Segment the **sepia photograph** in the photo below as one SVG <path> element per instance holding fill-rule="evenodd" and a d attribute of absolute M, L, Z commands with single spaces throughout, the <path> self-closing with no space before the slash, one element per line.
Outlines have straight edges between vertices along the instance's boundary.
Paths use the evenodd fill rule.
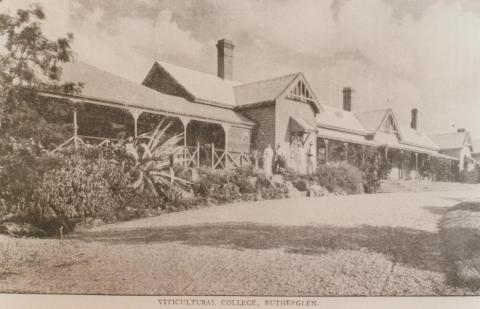
<path fill-rule="evenodd" d="M 480 295 L 480 0 L 0 0 L 0 296 L 154 296 L 155 307 L 203 307 L 222 306 L 311 307 L 328 297 L 387 296 L 402 300 L 411 297 L 463 296 L 477 302 Z"/>

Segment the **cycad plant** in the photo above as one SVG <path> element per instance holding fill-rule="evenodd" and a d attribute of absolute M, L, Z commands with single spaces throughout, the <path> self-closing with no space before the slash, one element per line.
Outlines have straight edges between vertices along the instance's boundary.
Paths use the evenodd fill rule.
<path fill-rule="evenodd" d="M 167 131 L 171 124 L 162 120 L 154 130 L 140 135 L 134 139 L 127 140 L 124 145 L 127 156 L 134 160 L 133 172 L 136 176 L 134 181 L 129 187 L 142 192 L 147 186 L 156 196 L 161 195 L 168 198 L 171 192 L 178 192 L 180 187 L 190 184 L 187 180 L 177 177 L 172 168 L 172 164 L 175 157 L 184 150 L 180 144 L 184 137 L 183 133 L 172 136 L 167 136 Z"/>

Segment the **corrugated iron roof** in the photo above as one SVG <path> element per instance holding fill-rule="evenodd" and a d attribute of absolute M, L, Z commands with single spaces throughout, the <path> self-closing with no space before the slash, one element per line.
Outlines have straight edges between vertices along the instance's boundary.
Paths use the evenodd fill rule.
<path fill-rule="evenodd" d="M 317 126 L 321 126 L 325 127 L 336 128 L 343 131 L 355 132 L 361 135 L 366 135 L 368 132 L 359 121 L 354 113 L 350 112 L 340 109 L 324 104 L 323 106 L 323 111 L 317 114 L 316 117 Z"/>
<path fill-rule="evenodd" d="M 272 101 L 277 98 L 300 73 L 295 73 L 266 80 L 259 81 L 251 83 L 242 84 L 234 87 L 235 95 L 237 106 L 247 105 L 257 103 Z"/>
<path fill-rule="evenodd" d="M 433 142 L 441 149 L 453 149 L 462 148 L 467 137 L 467 132 L 450 132 L 452 133 L 436 134 L 428 136 L 433 140 Z"/>
<path fill-rule="evenodd" d="M 234 87 L 240 84 L 239 82 L 225 80 L 217 76 L 193 70 L 161 61 L 156 61 L 156 63 L 169 73 L 172 77 L 197 99 L 224 104 L 232 107 L 236 106 Z"/>
<path fill-rule="evenodd" d="M 252 126 L 254 123 L 241 114 L 237 113 L 230 109 L 209 105 L 191 102 L 183 98 L 164 94 L 137 83 L 125 79 L 90 65 L 81 62 L 67 63 L 62 66 L 62 82 L 80 82 L 85 85 L 80 96 L 93 99 L 117 103 L 126 105 L 146 108 L 161 112 L 166 112 L 181 115 Z"/>
<path fill-rule="evenodd" d="M 403 138 L 401 142 L 403 143 L 407 143 L 411 145 L 415 145 L 420 146 L 431 149 L 436 150 L 439 148 L 427 135 L 420 132 L 411 128 L 412 127 L 400 125 L 400 131 L 402 132 L 402 136 Z"/>
<path fill-rule="evenodd" d="M 357 118 L 366 130 L 370 133 L 375 133 L 376 131 L 379 127 L 382 120 L 384 119 L 385 115 L 389 110 L 390 109 L 382 109 L 380 110 L 376 110 L 363 112 L 359 112 L 355 113 L 355 114 Z"/>
<path fill-rule="evenodd" d="M 398 131 L 400 135 L 400 139 L 398 142 L 401 144 L 407 144 L 414 147 L 416 146 L 429 149 L 436 150 L 438 149 L 438 146 L 425 134 L 413 129 L 408 126 L 399 124 L 398 127 Z M 362 124 L 370 134 L 376 133 L 377 130 L 380 126 L 382 121 L 385 117 L 388 112 L 392 112 L 391 109 L 383 109 L 379 110 L 354 113 Z M 384 138 L 390 137 L 389 141 L 392 143 L 393 139 L 397 140 L 397 136 L 389 135 L 387 136 L 378 136 L 378 142 L 385 142 Z"/>

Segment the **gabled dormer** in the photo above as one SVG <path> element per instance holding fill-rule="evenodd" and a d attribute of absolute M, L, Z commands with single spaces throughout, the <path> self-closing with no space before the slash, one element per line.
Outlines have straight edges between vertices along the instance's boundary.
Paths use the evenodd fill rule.
<path fill-rule="evenodd" d="M 253 107 L 260 105 L 275 103 L 278 99 L 283 98 L 289 100 L 310 104 L 314 112 L 315 113 L 319 113 L 322 109 L 313 91 L 302 73 L 295 73 L 266 80 L 257 81 L 252 83 L 242 84 L 235 87 L 235 92 L 237 107 L 237 109 L 241 109 Z"/>
<path fill-rule="evenodd" d="M 380 141 L 384 141 L 388 143 L 393 142 L 400 142 L 402 139 L 402 133 L 400 129 L 400 126 L 391 108 L 385 109 L 365 112 L 361 112 L 355 113 L 357 118 L 365 128 L 368 133 L 369 139 L 374 139 Z"/>

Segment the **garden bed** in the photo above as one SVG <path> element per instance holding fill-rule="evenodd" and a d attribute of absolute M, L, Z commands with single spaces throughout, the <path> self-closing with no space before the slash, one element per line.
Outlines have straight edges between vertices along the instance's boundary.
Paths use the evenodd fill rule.
<path fill-rule="evenodd" d="M 180 143 L 182 136 L 165 136 L 168 124 L 163 127 L 161 123 L 157 129 L 134 140 L 103 147 L 86 146 L 65 148 L 61 153 L 51 154 L 30 140 L 17 141 L 13 139 L 1 140 L 0 170 L 0 224 L 15 222 L 18 226 L 4 225 L 4 230 L 13 235 L 31 235 L 22 224 L 26 223 L 39 230 L 38 235 L 62 235 L 73 231 L 77 228 L 160 215 L 164 213 L 235 202 L 304 197 L 353 194 L 371 192 L 378 182 L 380 173 L 375 169 L 361 171 L 345 162 L 333 163 L 319 166 L 315 173 L 308 175 L 300 175 L 290 170 L 269 178 L 252 166 L 228 170 L 216 170 L 208 168 L 193 169 L 171 164 L 172 155 L 181 151 Z"/>

